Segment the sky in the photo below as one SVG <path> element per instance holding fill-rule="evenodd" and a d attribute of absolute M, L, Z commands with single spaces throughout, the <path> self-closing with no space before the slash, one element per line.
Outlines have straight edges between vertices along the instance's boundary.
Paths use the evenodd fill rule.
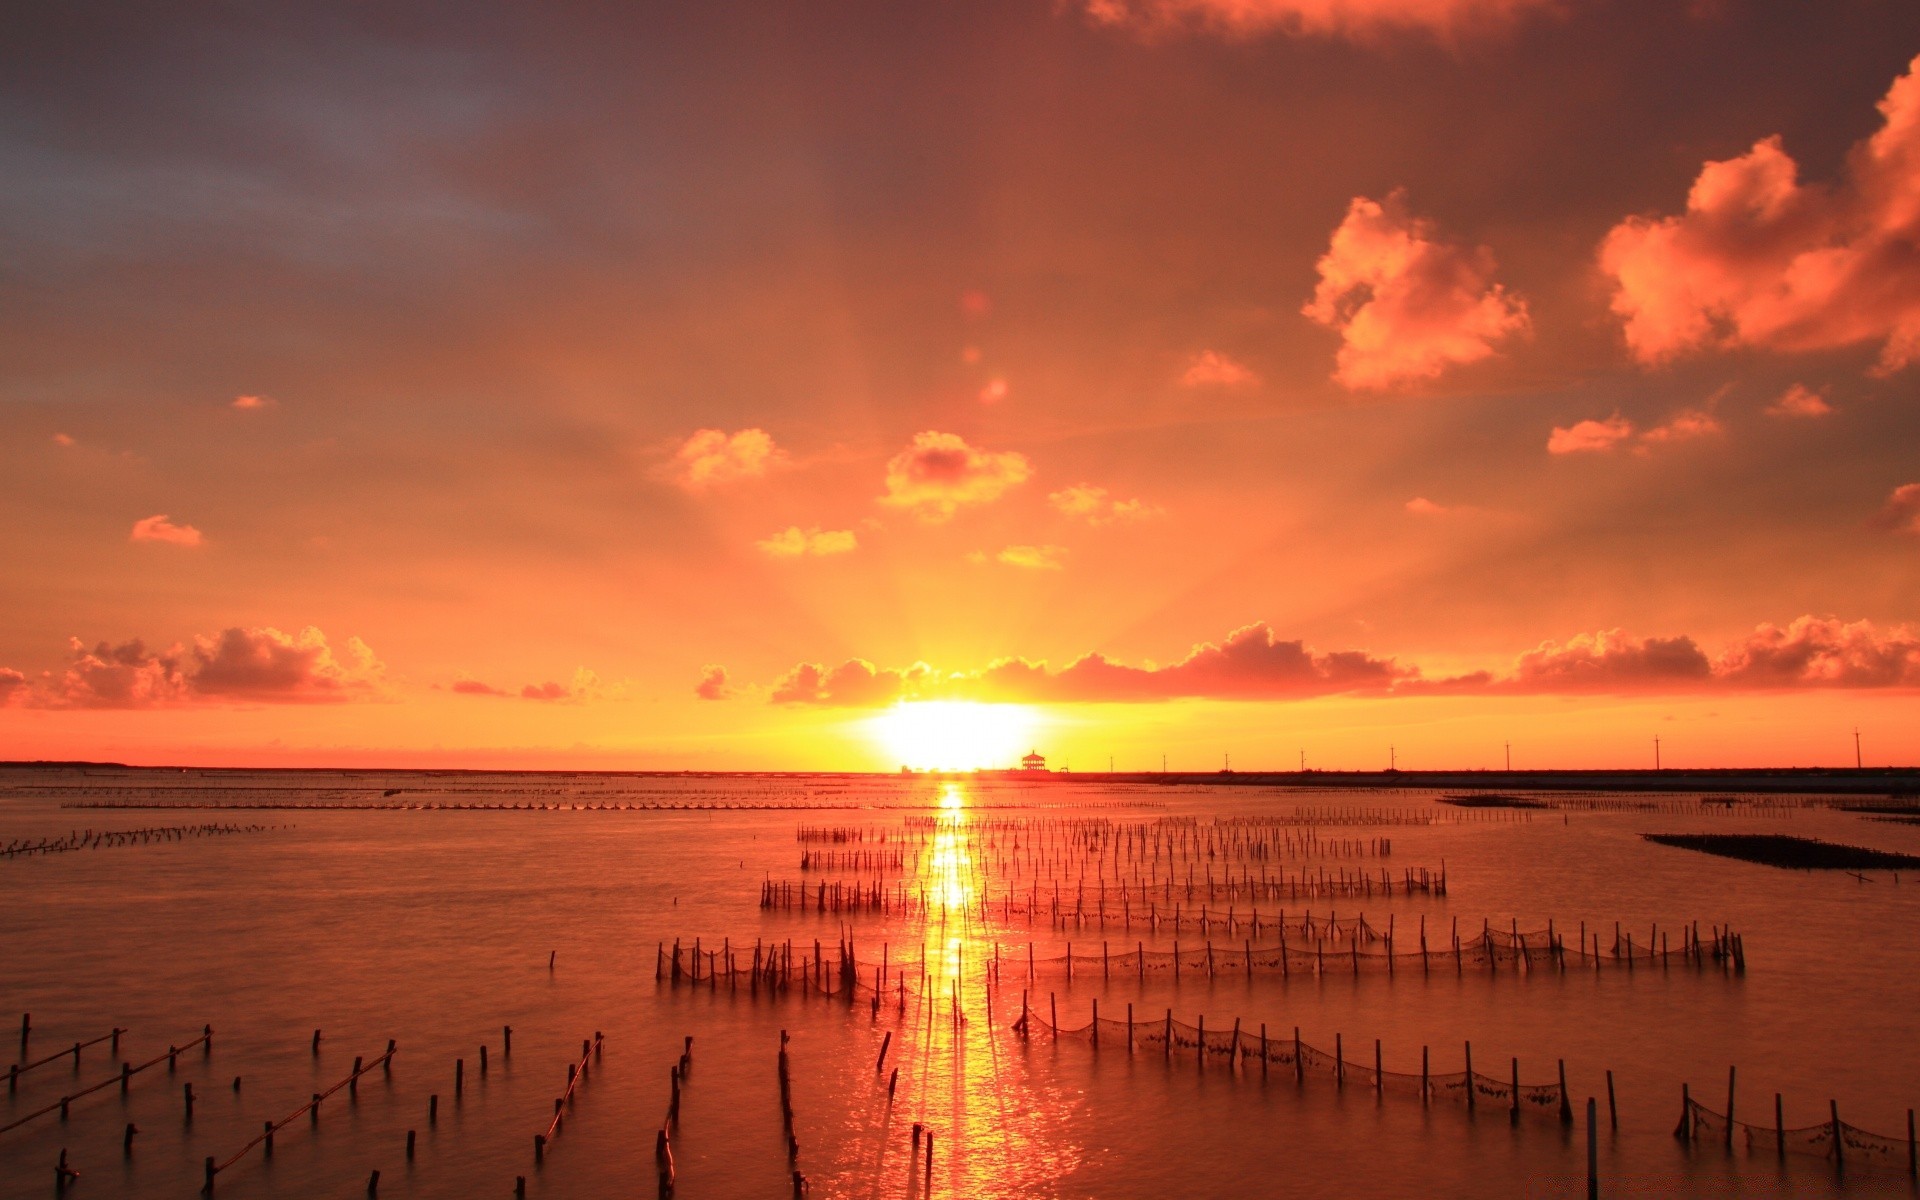
<path fill-rule="evenodd" d="M 1920 746 L 1920 8 L 1901 0 L 967 0 L 775 3 L 717 4 L 58 5 L 12 14 L 0 64 L 0 757 L 271 765 L 804 770 L 1006 764 L 1031 747 L 1077 769 L 1362 768 L 1616 767 L 1664 766 L 1852 766 L 1917 762 Z"/>

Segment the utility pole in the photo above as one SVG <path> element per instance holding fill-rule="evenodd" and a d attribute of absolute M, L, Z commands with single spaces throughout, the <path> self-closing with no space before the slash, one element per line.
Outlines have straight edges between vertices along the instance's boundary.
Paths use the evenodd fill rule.
<path fill-rule="evenodd" d="M 1167 773 L 1167 757 L 1165 753 L 1162 754 L 1162 773 L 1163 775 Z"/>
<path fill-rule="evenodd" d="M 1505 744 L 1505 770 L 1510 773 L 1512 769 L 1511 762 L 1511 744 L 1510 741 Z"/>
<path fill-rule="evenodd" d="M 1861 754 L 1860 731 L 1857 726 L 1853 731 L 1853 737 L 1855 742 L 1856 756 L 1856 769 L 1862 769 L 1863 763 Z"/>
<path fill-rule="evenodd" d="M 1230 752 L 1223 752 L 1223 770 L 1231 772 L 1231 765 Z"/>
<path fill-rule="evenodd" d="M 1656 771 L 1661 769 L 1660 747 L 1661 739 L 1657 734 L 1653 739 L 1655 752 L 1656 765 Z"/>
<path fill-rule="evenodd" d="M 1390 770 L 1397 770 L 1397 755 L 1396 748 L 1390 744 Z"/>
<path fill-rule="evenodd" d="M 1111 754 L 1109 757 L 1109 774 L 1114 774 L 1114 758 Z"/>
<path fill-rule="evenodd" d="M 1301 748 L 1299 752 L 1299 758 L 1300 770 L 1303 774 L 1306 768 L 1304 748 Z"/>

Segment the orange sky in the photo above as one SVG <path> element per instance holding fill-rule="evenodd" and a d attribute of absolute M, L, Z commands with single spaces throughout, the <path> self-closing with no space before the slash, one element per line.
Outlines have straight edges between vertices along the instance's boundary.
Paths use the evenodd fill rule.
<path fill-rule="evenodd" d="M 955 752 L 995 760 L 1023 740 L 1079 767 L 1296 766 L 1498 766 L 1648 766 L 1672 766 L 1851 764 L 1856 725 L 1869 763 L 1920 761 L 1920 66 L 1920 8 L 1889 0 L 1810 6 L 1613 0 L 1001 0 L 940 4 L 808 4 L 420 7 L 231 12 L 68 6 L 19 18 L 0 54 L 0 757 L 297 764 L 889 769 L 911 754 L 874 714 L 916 700 L 1024 706 Z"/>

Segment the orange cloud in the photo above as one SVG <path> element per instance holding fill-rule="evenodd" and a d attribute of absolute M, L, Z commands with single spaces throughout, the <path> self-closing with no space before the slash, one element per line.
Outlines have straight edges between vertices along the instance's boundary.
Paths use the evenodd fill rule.
<path fill-rule="evenodd" d="M 258 410 L 272 407 L 276 402 L 268 397 L 256 395 L 239 395 L 232 400 L 231 407 L 238 410 Z"/>
<path fill-rule="evenodd" d="M 360 638 L 346 639 L 342 661 L 321 631 L 311 626 L 294 636 L 269 627 L 231 627 L 213 636 L 195 636 L 189 644 L 156 654 L 137 638 L 117 645 L 101 642 L 90 648 L 76 638 L 69 641 L 69 660 L 58 672 L 46 672 L 30 685 L 17 670 L 6 674 L 19 677 L 9 691 L 34 708 L 144 708 L 206 700 L 296 704 L 383 698 L 386 694 L 384 665 Z"/>
<path fill-rule="evenodd" d="M 606 698 L 618 691 L 604 688 L 598 674 L 581 666 L 577 668 L 570 683 L 549 682 L 523 686 L 519 695 L 523 699 L 545 702 L 580 703 Z"/>
<path fill-rule="evenodd" d="M 1096 23 L 1133 28 L 1149 34 L 1192 29 L 1238 39 L 1274 32 L 1295 35 L 1335 35 L 1362 36 L 1390 29 L 1418 29 L 1446 35 L 1474 28 L 1502 26 L 1528 10 L 1552 7 L 1551 0 L 1082 0 L 1086 12 Z"/>
<path fill-rule="evenodd" d="M 1790 687 L 1803 686 L 1856 688 L 1920 686 L 1920 638 L 1905 624 L 1882 631 L 1867 621 L 1843 622 L 1835 618 L 1806 615 L 1797 619 L 1783 629 L 1767 623 L 1727 650 L 1716 665 L 1716 676 L 1731 684 L 1762 687 Z"/>
<path fill-rule="evenodd" d="M 1496 263 L 1486 247 L 1470 248 L 1438 240 L 1433 224 L 1404 212 L 1404 193 L 1394 192 L 1384 204 L 1356 196 L 1317 266 L 1320 278 L 1313 298 L 1301 311 L 1311 319 L 1341 333 L 1342 342 L 1333 379 L 1350 390 L 1380 390 L 1436 378 L 1449 367 L 1478 361 L 1494 354 L 1494 343 L 1530 328 L 1525 302 L 1492 281 Z"/>
<path fill-rule="evenodd" d="M 1603 420 L 1582 420 L 1569 427 L 1554 427 L 1546 444 L 1550 454 L 1559 455 L 1608 451 L 1634 434 L 1634 427 L 1630 421 L 1617 413 Z"/>
<path fill-rule="evenodd" d="M 995 557 L 1002 564 L 1018 568 L 1036 570 L 1063 570 L 1067 554 L 1066 548 L 1055 545 L 1011 545 L 1000 551 Z"/>
<path fill-rule="evenodd" d="M 512 694 L 505 690 L 475 679 L 463 678 L 454 680 L 449 689 L 456 694 L 495 697 L 507 697 Z"/>
<path fill-rule="evenodd" d="M 684 487 L 695 489 L 763 476 L 770 470 L 784 463 L 786 455 L 774 443 L 770 434 L 760 428 L 748 428 L 730 435 L 719 429 L 701 429 L 692 434 L 676 451 L 671 464 L 671 475 Z"/>
<path fill-rule="evenodd" d="M 72 447 L 77 444 L 77 440 L 72 436 L 62 432 L 56 432 L 51 439 L 55 444 L 65 448 Z"/>
<path fill-rule="evenodd" d="M 1189 388 L 1211 387 L 1226 388 L 1239 388 L 1257 386 L 1260 380 L 1253 371 L 1235 360 L 1212 350 L 1206 350 L 1194 356 L 1181 378 L 1182 385 Z"/>
<path fill-rule="evenodd" d="M 1689 685 L 1707 681 L 1713 671 L 1709 660 L 1690 637 L 1632 639 L 1617 629 L 1573 636 L 1564 643 L 1549 640 L 1518 657 L 1509 685 L 1521 690 L 1559 692 L 1597 690 L 1608 691 L 1657 685 Z"/>
<path fill-rule="evenodd" d="M 1032 475 L 1030 460 L 1016 452 L 990 452 L 972 447 L 958 435 L 927 430 L 915 435 L 910 445 L 895 456 L 886 465 L 884 505 L 909 509 L 927 521 L 949 520 L 959 508 L 989 503 Z"/>
<path fill-rule="evenodd" d="M 771 557 L 789 559 L 811 556 L 821 557 L 849 553 L 858 547 L 857 539 L 853 531 L 824 531 L 814 526 L 804 530 L 797 526 L 791 526 L 785 530 L 756 542 L 756 546 Z"/>
<path fill-rule="evenodd" d="M 1920 483 L 1910 483 L 1896 487 L 1890 494 L 1877 519 L 1883 527 L 1902 533 L 1920 534 Z"/>
<path fill-rule="evenodd" d="M 175 525 L 166 514 L 159 514 L 136 521 L 132 527 L 129 540 L 136 542 L 156 542 L 187 547 L 196 547 L 203 544 L 202 532 L 190 525 Z"/>
<path fill-rule="evenodd" d="M 727 669 L 721 665 L 708 664 L 703 669 L 702 677 L 694 689 L 696 696 L 703 700 L 718 701 L 729 699 L 734 694 L 729 686 Z"/>
<path fill-rule="evenodd" d="M 1796 382 L 1765 410 L 1768 415 L 1779 418 L 1817 418 L 1831 414 L 1834 410 L 1822 393 L 1810 389 Z"/>
<path fill-rule="evenodd" d="M 1656 444 L 1686 441 L 1708 436 L 1718 435 L 1724 431 L 1723 426 L 1710 412 L 1695 409 L 1678 412 L 1662 425 L 1647 429 L 1640 436 L 1642 442 Z"/>
<path fill-rule="evenodd" d="M 1404 504 L 1405 511 L 1414 516 L 1428 517 L 1445 515 L 1449 509 L 1424 497 L 1415 497 Z"/>
<path fill-rule="evenodd" d="M 799 664 L 774 684 L 769 700 L 776 704 L 845 707 L 881 707 L 891 704 L 909 692 L 910 687 L 927 677 L 926 667 L 917 665 L 906 670 L 878 669 L 864 659 L 851 659 L 829 671 L 814 663 Z"/>
<path fill-rule="evenodd" d="M 1641 363 L 1657 364 L 1700 349 L 1754 346 L 1783 351 L 1809 351 L 1880 341 L 1879 372 L 1906 367 L 1920 351 L 1920 159 L 1920 60 L 1916 58 L 1879 103 L 1883 127 L 1852 150 L 1844 180 L 1833 187 L 1803 184 L 1779 137 L 1764 138 L 1738 158 L 1706 163 L 1692 186 L 1683 215 L 1627 218 L 1611 229 L 1600 247 L 1600 265 L 1616 284 L 1611 308 L 1622 321 L 1628 348 Z"/>
<path fill-rule="evenodd" d="M 1048 501 L 1055 510 L 1067 516 L 1085 520 L 1094 527 L 1157 518 L 1165 515 L 1163 509 L 1138 499 L 1115 500 L 1105 488 L 1089 484 L 1077 484 L 1049 494 Z"/>

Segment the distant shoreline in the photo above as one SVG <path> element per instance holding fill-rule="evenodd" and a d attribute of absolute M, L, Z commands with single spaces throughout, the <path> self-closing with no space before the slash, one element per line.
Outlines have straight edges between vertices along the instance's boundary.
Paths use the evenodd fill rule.
<path fill-rule="evenodd" d="M 1169 786 L 1307 787 L 1332 789 L 1509 790 L 1532 791 L 1752 792 L 1790 794 L 1920 794 L 1920 767 L 1861 768 L 1729 768 L 1638 770 L 1270 771 L 1162 772 L 1087 772 L 996 770 L 975 772 L 915 772 L 910 777 L 897 772 L 506 769 L 464 768 L 132 766 L 108 761 L 0 761 L 0 772 L 55 769 L 224 776 L 236 774 L 422 776 L 490 776 L 791 779 L 975 778 L 1028 782 L 1036 786 L 1071 782 Z"/>

